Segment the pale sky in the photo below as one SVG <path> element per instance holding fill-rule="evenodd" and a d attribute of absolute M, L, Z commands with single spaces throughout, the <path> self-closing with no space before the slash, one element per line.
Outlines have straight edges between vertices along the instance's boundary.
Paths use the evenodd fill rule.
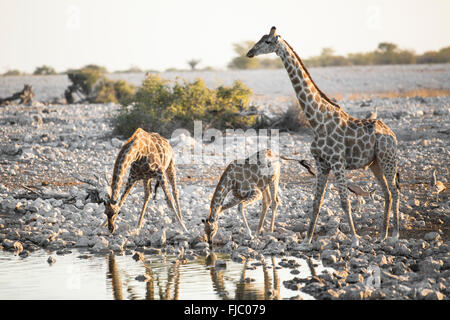
<path fill-rule="evenodd" d="M 234 56 L 233 43 L 248 40 L 256 41 L 274 25 L 281 36 L 291 44 L 300 56 L 306 58 L 319 54 L 324 47 L 332 47 L 338 54 L 373 51 L 379 42 L 387 41 L 396 43 L 402 48 L 415 50 L 418 54 L 450 45 L 450 0 L 316 0 L 312 1 L 290 0 L 129 0 L 0 0 L 0 74 L 12 68 L 32 73 L 36 66 L 47 64 L 60 71 L 93 63 L 105 66 L 111 71 L 127 69 L 134 64 L 143 69 L 164 70 L 171 67 L 188 68 L 187 60 L 200 58 L 199 68 L 209 66 L 223 69 Z"/>

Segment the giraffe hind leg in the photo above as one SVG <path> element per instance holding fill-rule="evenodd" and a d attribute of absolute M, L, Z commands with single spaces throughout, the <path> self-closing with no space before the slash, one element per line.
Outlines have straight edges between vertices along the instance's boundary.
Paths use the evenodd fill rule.
<path fill-rule="evenodd" d="M 311 216 L 311 219 L 306 238 L 305 237 L 304 243 L 307 244 L 311 243 L 314 232 L 315 226 L 319 215 L 320 209 L 322 205 L 324 195 L 327 184 L 330 168 L 324 163 L 316 159 L 317 174 L 316 177 L 316 187 L 315 196 L 313 204 L 313 208 Z"/>
<path fill-rule="evenodd" d="M 160 185 L 162 188 L 164 192 L 166 200 L 166 202 L 168 206 L 174 213 L 179 222 L 185 231 L 187 231 L 185 226 L 183 222 L 179 216 L 177 211 L 176 208 L 174 200 L 170 192 L 168 185 L 167 179 L 165 173 L 165 172 L 160 171 L 158 174 L 158 180 L 160 181 Z"/>
<path fill-rule="evenodd" d="M 262 231 L 264 224 L 265 219 L 268 209 L 272 202 L 272 199 L 269 190 L 269 188 L 266 188 L 263 193 L 262 196 L 262 209 L 261 213 L 260 218 L 257 235 L 260 235 Z"/>
<path fill-rule="evenodd" d="M 369 167 L 373 173 L 383 192 L 385 201 L 385 208 L 383 221 L 383 225 L 381 235 L 382 233 L 381 239 L 382 241 L 386 239 L 388 235 L 388 230 L 389 216 L 391 208 L 392 202 L 391 192 L 389 191 L 388 184 L 385 177 L 382 169 L 376 159 Z"/>
<path fill-rule="evenodd" d="M 181 209 L 179 201 L 179 197 L 176 180 L 176 175 L 175 164 L 173 160 L 174 159 L 172 159 L 166 172 L 170 185 L 171 185 L 173 197 L 175 201 L 177 212 L 176 210 L 176 215 L 182 227 L 185 232 L 188 232 L 184 224 L 182 217 Z"/>
<path fill-rule="evenodd" d="M 352 240 L 352 246 L 355 247 L 359 245 L 358 237 L 354 226 L 351 209 L 351 205 L 349 200 L 348 193 L 347 183 L 345 175 L 345 170 L 344 166 L 339 163 L 335 165 L 334 170 L 333 169 L 338 185 L 339 194 L 340 196 L 341 206 L 347 217 L 348 223 L 349 224 L 353 239 Z"/>
<path fill-rule="evenodd" d="M 143 218 L 144 218 L 148 203 L 150 199 L 152 191 L 151 188 L 151 179 L 146 179 L 148 180 L 144 180 L 144 200 L 143 207 L 142 207 L 138 223 L 138 225 L 137 229 L 139 230 L 142 228 L 143 222 Z"/>
<path fill-rule="evenodd" d="M 270 205 L 271 205 L 272 214 L 271 227 L 271 232 L 275 231 L 274 230 L 274 225 L 277 212 L 277 208 L 279 204 L 278 193 L 278 180 L 272 182 L 269 187 L 271 195 L 272 201 Z"/>

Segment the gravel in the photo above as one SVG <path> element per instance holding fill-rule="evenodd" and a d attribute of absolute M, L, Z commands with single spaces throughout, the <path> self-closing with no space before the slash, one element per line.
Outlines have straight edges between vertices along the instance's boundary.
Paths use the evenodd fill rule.
<path fill-rule="evenodd" d="M 246 234 L 242 218 L 234 207 L 220 216 L 218 232 L 212 249 L 203 240 L 203 225 L 201 221 L 208 213 L 211 196 L 226 162 L 177 164 L 177 178 L 183 217 L 189 234 L 183 233 L 174 215 L 167 207 L 162 193 L 149 203 L 142 231 L 136 232 L 139 213 L 142 206 L 143 187 L 139 185 L 131 192 L 116 222 L 116 232 L 111 236 L 106 228 L 98 228 L 105 219 L 103 204 L 92 203 L 89 193 L 91 187 L 78 181 L 74 176 L 95 179 L 93 173 L 110 181 L 115 158 L 126 137 L 113 137 L 109 120 L 119 107 L 113 104 L 82 104 L 66 105 L 46 103 L 2 107 L 0 119 L 0 245 L 6 250 L 14 251 L 24 259 L 40 247 L 59 252 L 76 247 L 87 248 L 94 253 L 114 252 L 123 253 L 133 249 L 149 252 L 185 252 L 187 258 L 207 255 L 213 250 L 229 254 L 234 261 L 262 260 L 264 255 L 291 256 L 320 258 L 324 264 L 332 268 L 334 272 L 325 272 L 306 279 L 295 278 L 283 285 L 292 290 L 301 290 L 321 299 L 448 299 L 450 290 L 449 221 L 448 195 L 444 192 L 438 200 L 428 195 L 428 185 L 433 167 L 438 171 L 438 179 L 447 184 L 449 172 L 450 97 L 372 99 L 369 105 L 378 107 L 379 117 L 394 130 L 399 141 L 399 163 L 402 192 L 400 207 L 400 240 L 379 242 L 384 203 L 381 191 L 370 172 L 363 170 L 348 172 L 348 178 L 365 188 L 377 190 L 373 198 L 367 197 L 359 212 L 352 213 L 360 237 L 360 247 L 352 248 L 348 225 L 339 204 L 339 198 L 331 175 L 312 245 L 301 246 L 307 230 L 313 197 L 314 179 L 295 162 L 283 162 L 280 186 L 280 204 L 274 232 L 250 239 Z M 309 150 L 311 135 L 307 132 L 280 135 L 279 153 L 312 161 Z M 171 143 L 177 155 L 194 150 L 200 143 L 188 136 L 171 138 Z M 369 109 L 359 100 L 342 100 L 341 107 L 354 116 L 363 117 Z M 428 67 L 426 72 L 419 75 L 434 79 L 447 78 L 441 85 L 449 85 L 449 65 Z M 257 228 L 261 206 L 259 201 L 245 209 L 252 233 Z M 286 107 L 286 100 L 277 99 L 271 90 L 259 100 L 266 106 Z M 324 81 L 340 68 L 327 70 L 314 69 L 319 79 L 322 71 Z M 351 79 L 357 79 L 366 68 L 352 70 Z M 46 82 L 40 84 L 53 92 L 48 96 L 59 94 Z M 394 71 L 415 73 L 415 69 L 410 70 L 395 66 Z M 284 268 L 296 269 L 287 259 Z M 236 140 L 230 143 L 237 149 L 240 142 Z M 243 74 L 252 79 L 255 75 L 251 72 Z M 266 231 L 272 215 L 268 212 Z M 382 68 L 373 72 L 382 73 L 388 69 Z M 107 192 L 107 185 L 98 183 Z M 410 85 L 411 78 L 403 86 Z"/>

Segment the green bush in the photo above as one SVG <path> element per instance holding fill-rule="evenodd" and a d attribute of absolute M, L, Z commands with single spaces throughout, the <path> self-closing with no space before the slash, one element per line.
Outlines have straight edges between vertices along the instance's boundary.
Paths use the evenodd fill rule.
<path fill-rule="evenodd" d="M 13 70 L 9 70 L 4 73 L 3 72 L 3 76 L 21 76 L 27 74 L 22 72 L 21 71 L 16 69 L 11 69 Z"/>
<path fill-rule="evenodd" d="M 36 67 L 33 73 L 33 75 L 55 75 L 56 73 L 55 69 L 52 67 L 45 65 L 44 65 L 40 67 Z"/>
<path fill-rule="evenodd" d="M 111 102 L 115 103 L 120 102 L 125 104 L 130 102 L 136 90 L 135 86 L 123 80 L 118 80 L 116 81 L 108 79 L 104 74 L 107 70 L 105 68 L 94 65 L 89 65 L 80 69 L 70 70 L 67 74 L 72 84 L 65 90 L 65 96 L 68 103 L 74 103 L 73 93 L 77 94 L 83 102 L 84 101 L 99 103 L 106 103 Z"/>
<path fill-rule="evenodd" d="M 240 112 L 248 110 L 248 104 L 252 91 L 240 81 L 235 81 L 231 87 L 221 86 L 214 90 L 207 87 L 202 79 L 198 79 L 190 83 L 184 81 L 173 84 L 157 75 L 149 75 L 143 82 L 141 87 L 137 91 L 133 99 L 133 104 L 122 103 L 122 108 L 113 120 L 116 135 L 129 136 L 139 127 L 149 131 L 157 132 L 168 137 L 175 129 L 183 128 L 193 132 L 194 120 L 202 120 L 204 128 L 213 127 L 217 129 L 234 128 L 249 128 L 257 121 L 255 116 L 244 117 L 240 116 Z"/>

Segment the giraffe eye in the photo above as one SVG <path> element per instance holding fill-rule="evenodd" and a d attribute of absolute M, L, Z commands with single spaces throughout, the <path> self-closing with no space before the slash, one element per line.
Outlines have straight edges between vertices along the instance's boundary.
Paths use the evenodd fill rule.
<path fill-rule="evenodd" d="M 271 44 L 271 42 L 269 41 L 265 41 L 266 44 Z"/>

